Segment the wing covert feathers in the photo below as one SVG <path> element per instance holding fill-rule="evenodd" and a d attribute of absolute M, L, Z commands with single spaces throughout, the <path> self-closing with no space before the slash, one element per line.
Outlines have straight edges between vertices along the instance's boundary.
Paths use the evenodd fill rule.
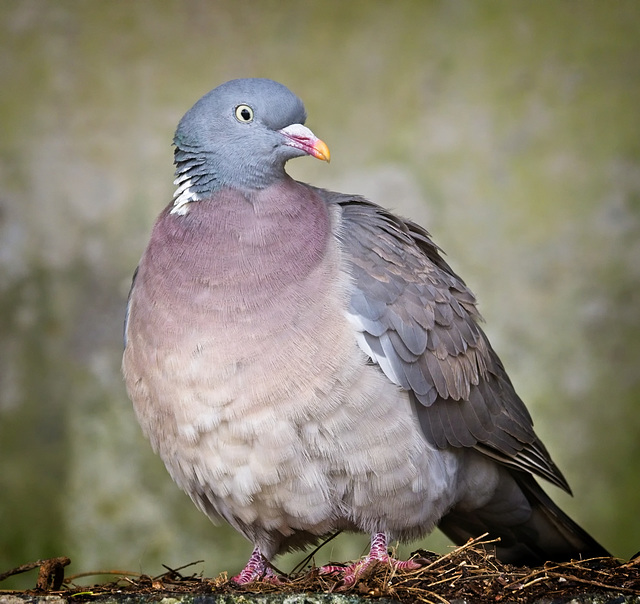
<path fill-rule="evenodd" d="M 444 260 L 439 249 L 431 240 L 428 232 L 412 222 L 403 220 L 362 198 L 322 192 L 329 203 L 338 203 L 342 210 L 342 225 L 338 235 L 353 283 L 348 315 L 361 347 L 391 380 L 403 389 L 410 391 L 421 427 L 427 439 L 437 447 L 472 447 L 510 468 L 534 473 L 569 492 L 568 484 L 533 430 L 532 420 L 480 326 L 481 316 L 477 310 L 475 296 Z"/>

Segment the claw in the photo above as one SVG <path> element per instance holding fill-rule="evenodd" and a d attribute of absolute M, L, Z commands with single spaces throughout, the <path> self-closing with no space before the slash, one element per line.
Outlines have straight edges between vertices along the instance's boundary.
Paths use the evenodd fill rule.
<path fill-rule="evenodd" d="M 240 585 L 244 585 L 259 580 L 265 581 L 274 584 L 278 585 L 282 583 L 272 568 L 268 566 L 258 547 L 256 547 L 253 551 L 251 556 L 244 569 L 237 575 L 230 580 Z"/>
<path fill-rule="evenodd" d="M 395 569 L 408 570 L 415 570 L 423 567 L 427 561 L 422 558 L 416 558 L 404 561 L 398 560 L 389 556 L 387 549 L 387 536 L 383 533 L 378 533 L 372 536 L 370 552 L 365 558 L 347 566 L 333 565 L 322 566 L 319 570 L 320 574 L 324 575 L 341 573 L 342 575 L 331 591 L 340 591 L 345 590 L 353 586 L 366 572 L 374 569 L 377 564 L 385 564 L 390 566 Z"/>

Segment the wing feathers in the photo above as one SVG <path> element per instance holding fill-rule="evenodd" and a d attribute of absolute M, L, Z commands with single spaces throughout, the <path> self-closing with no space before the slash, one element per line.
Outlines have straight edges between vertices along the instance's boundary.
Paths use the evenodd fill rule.
<path fill-rule="evenodd" d="M 364 199 L 338 195 L 318 190 L 329 203 L 338 204 L 343 212 L 339 238 L 353 285 L 348 314 L 362 348 L 393 382 L 410 392 L 420 425 L 426 438 L 437 447 L 473 447 L 505 465 L 535 473 L 568 491 L 568 485 L 534 432 L 531 418 L 514 389 L 501 363 L 479 326 L 480 317 L 473 294 L 447 264 L 425 230 L 410 221 L 404 221 Z"/>

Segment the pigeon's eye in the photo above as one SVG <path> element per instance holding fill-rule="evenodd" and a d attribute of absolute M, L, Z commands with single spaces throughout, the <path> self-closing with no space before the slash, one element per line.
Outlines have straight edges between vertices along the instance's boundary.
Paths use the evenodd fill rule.
<path fill-rule="evenodd" d="M 254 115 L 253 109 L 247 105 L 243 104 L 236 107 L 235 112 L 235 117 L 239 122 L 248 123 L 253 121 Z"/>

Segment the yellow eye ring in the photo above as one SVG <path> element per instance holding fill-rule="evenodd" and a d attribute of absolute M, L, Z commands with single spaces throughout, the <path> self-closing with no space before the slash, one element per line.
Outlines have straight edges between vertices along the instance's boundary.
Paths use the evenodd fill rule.
<path fill-rule="evenodd" d="M 235 112 L 235 116 L 238 121 L 242 123 L 248 123 L 252 122 L 254 118 L 254 114 L 253 109 L 249 106 L 245 104 L 241 104 L 236 107 Z"/>

